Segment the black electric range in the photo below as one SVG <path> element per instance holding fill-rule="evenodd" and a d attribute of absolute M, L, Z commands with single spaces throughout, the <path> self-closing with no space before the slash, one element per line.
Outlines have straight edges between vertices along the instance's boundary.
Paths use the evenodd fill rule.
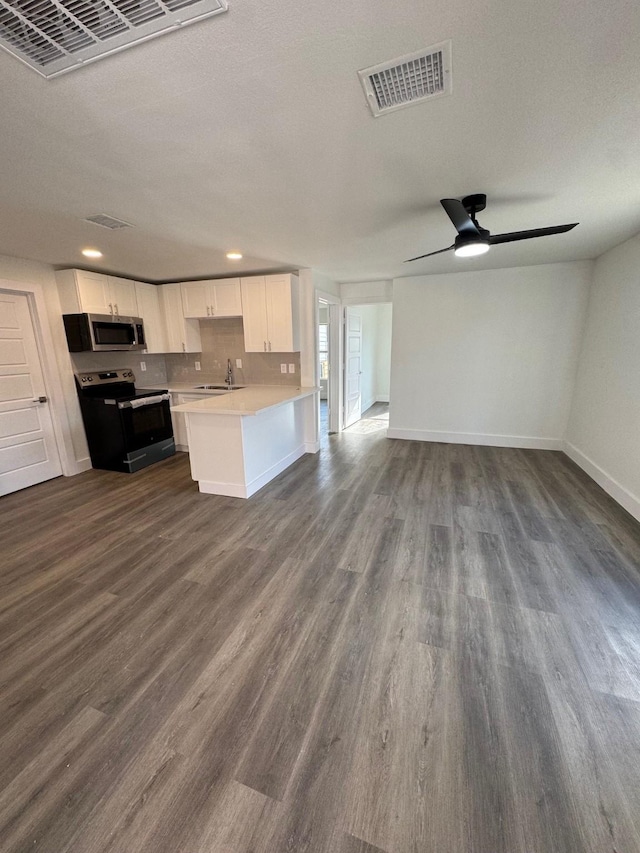
<path fill-rule="evenodd" d="M 170 398 L 167 389 L 135 389 L 135 375 L 130 368 L 101 371 L 84 371 L 75 375 L 83 420 L 93 467 L 103 469 L 131 473 L 174 454 L 175 448 L 170 410 Z"/>

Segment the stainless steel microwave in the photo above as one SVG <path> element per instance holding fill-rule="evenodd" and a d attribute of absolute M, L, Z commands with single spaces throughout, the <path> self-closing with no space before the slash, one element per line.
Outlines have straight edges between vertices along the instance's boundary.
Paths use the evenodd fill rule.
<path fill-rule="evenodd" d="M 63 315 L 66 336 L 70 352 L 92 351 L 96 352 L 113 351 L 129 351 L 144 350 L 146 346 L 143 322 L 142 318 L 91 314 L 84 313 Z"/>

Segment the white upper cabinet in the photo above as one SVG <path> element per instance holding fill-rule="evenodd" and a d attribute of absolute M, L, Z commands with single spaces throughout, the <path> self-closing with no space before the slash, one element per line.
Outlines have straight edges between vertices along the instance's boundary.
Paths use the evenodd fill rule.
<path fill-rule="evenodd" d="M 211 288 L 213 292 L 213 316 L 220 317 L 227 317 L 242 316 L 242 301 L 241 294 L 240 279 L 237 278 L 216 280 L 211 283 Z"/>
<path fill-rule="evenodd" d="M 76 271 L 75 275 L 79 302 L 78 309 L 67 313 L 77 313 L 82 312 L 100 314 L 113 314 L 113 306 L 110 298 L 109 285 L 109 277 L 101 274 Z"/>
<path fill-rule="evenodd" d="M 136 283 L 130 280 L 109 276 L 108 279 L 109 287 L 110 301 L 113 307 L 113 314 L 116 316 L 140 316 L 136 295 Z"/>
<path fill-rule="evenodd" d="M 201 319 L 210 318 L 237 317 L 243 315 L 240 280 L 236 278 L 194 282 L 185 282 L 181 283 L 184 317 Z"/>
<path fill-rule="evenodd" d="M 246 352 L 262 352 L 268 350 L 268 336 L 265 276 L 255 276 L 241 279 L 241 284 L 243 308 L 243 321 L 245 348 Z"/>
<path fill-rule="evenodd" d="M 246 352 L 296 352 L 300 350 L 299 337 L 299 285 L 297 276 L 287 275 L 254 276 L 241 279 L 241 283 L 245 348 Z"/>
<path fill-rule="evenodd" d="M 63 314 L 72 313 L 88 313 L 115 316 L 139 316 L 136 295 L 136 283 L 129 280 L 92 272 L 71 269 L 57 272 L 56 277 Z"/>
<path fill-rule="evenodd" d="M 151 353 L 163 353 L 167 351 L 166 329 L 160 303 L 160 287 L 151 284 L 135 282 L 137 304 L 139 315 L 143 319 L 146 344 L 146 352 Z"/>
<path fill-rule="evenodd" d="M 209 290 L 207 282 L 186 282 L 180 284 L 183 306 L 184 316 L 188 318 L 200 318 L 210 316 L 210 309 L 211 305 L 209 297 Z"/>
<path fill-rule="evenodd" d="M 167 336 L 167 348 L 164 352 L 201 352 L 202 348 L 199 324 L 197 320 L 185 318 L 183 311 L 183 303 L 180 283 L 159 285 L 161 305 L 164 317 Z"/>

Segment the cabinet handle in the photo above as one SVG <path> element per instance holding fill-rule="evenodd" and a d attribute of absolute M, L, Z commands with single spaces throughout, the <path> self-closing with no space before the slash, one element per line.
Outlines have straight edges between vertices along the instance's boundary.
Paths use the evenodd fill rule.
<path fill-rule="evenodd" d="M 268 346 L 269 352 L 271 352 L 272 348 L 270 340 L 269 342 L 269 348 Z"/>
<path fill-rule="evenodd" d="M 113 308 L 113 304 L 111 303 L 109 303 L 109 306 L 111 315 L 112 317 L 114 313 Z"/>
<path fill-rule="evenodd" d="M 264 342 L 264 350 L 266 353 L 267 349 L 267 344 L 265 340 Z"/>
<path fill-rule="evenodd" d="M 207 316 L 210 316 L 210 306 L 207 306 Z"/>
<path fill-rule="evenodd" d="M 182 342 L 182 351 L 184 352 L 186 351 L 185 344 L 186 343 Z"/>
<path fill-rule="evenodd" d="M 119 318 L 119 311 L 117 303 L 114 303 L 116 317 L 117 315 Z"/>
<path fill-rule="evenodd" d="M 211 309 L 211 315 L 212 317 L 215 316 L 215 312 L 212 306 Z"/>

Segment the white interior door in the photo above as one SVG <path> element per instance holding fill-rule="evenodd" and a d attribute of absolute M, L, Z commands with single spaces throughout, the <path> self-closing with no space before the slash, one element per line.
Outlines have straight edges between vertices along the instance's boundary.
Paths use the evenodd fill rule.
<path fill-rule="evenodd" d="M 361 390 L 362 360 L 362 317 L 356 308 L 346 308 L 345 335 L 345 427 L 349 426 L 361 418 L 362 395 Z"/>
<path fill-rule="evenodd" d="M 60 475 L 62 471 L 53 428 L 31 314 L 27 297 L 23 295 L 0 292 L 0 496 Z"/>

